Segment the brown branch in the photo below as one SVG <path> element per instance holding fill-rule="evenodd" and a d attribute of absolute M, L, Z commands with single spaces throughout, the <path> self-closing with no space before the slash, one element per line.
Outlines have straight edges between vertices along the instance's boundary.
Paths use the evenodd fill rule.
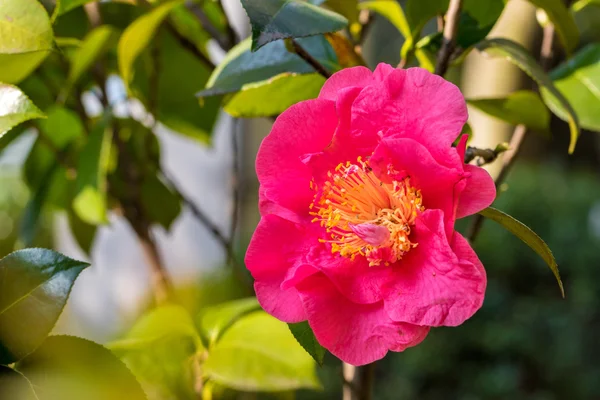
<path fill-rule="evenodd" d="M 203 53 L 198 49 L 196 45 L 184 36 L 179 33 L 170 23 L 165 24 L 168 31 L 174 36 L 182 47 L 190 52 L 195 56 L 211 70 L 216 68 L 215 64 Z"/>
<path fill-rule="evenodd" d="M 456 39 L 462 5 L 462 0 L 451 0 L 446 15 L 443 33 L 443 40 L 441 48 L 439 52 L 436 64 L 435 73 L 441 76 L 444 76 L 448 68 L 450 59 L 456 47 Z"/>
<path fill-rule="evenodd" d="M 237 35 L 233 28 L 225 11 L 222 0 L 217 0 L 217 4 L 222 12 L 226 19 L 226 26 L 225 26 L 227 38 L 228 39 L 227 46 L 228 48 L 225 50 L 230 50 L 235 44 L 239 42 L 238 36 Z"/>
<path fill-rule="evenodd" d="M 361 367 L 357 367 L 343 362 L 343 400 L 372 400 L 372 393 L 375 371 L 375 362 Z"/>
<path fill-rule="evenodd" d="M 495 181 L 496 189 L 499 190 L 502 184 L 508 175 L 520 151 L 528 130 L 526 126 L 522 125 L 518 125 L 513 132 L 509 145 L 509 149 L 506 152 L 503 158 L 503 165 Z M 540 50 L 540 63 L 545 72 L 551 68 L 554 56 L 553 48 L 554 44 L 554 28 L 552 24 L 548 24 L 544 29 L 543 34 L 543 38 Z M 469 228 L 467 236 L 471 242 L 474 242 L 480 232 L 484 219 L 483 215 L 476 214 Z"/>
<path fill-rule="evenodd" d="M 235 43 L 229 40 L 229 35 L 232 35 L 229 32 L 225 35 L 220 32 L 218 28 L 214 26 L 208 17 L 197 3 L 191 1 L 187 1 L 185 5 L 190 12 L 196 16 L 202 26 L 209 34 L 219 45 L 223 50 L 227 51 L 231 49 Z M 231 29 L 229 23 L 226 25 Z M 224 14 L 225 14 L 224 9 L 222 9 Z M 235 34 L 232 30 L 234 37 Z"/>
<path fill-rule="evenodd" d="M 331 77 L 331 73 L 317 60 L 304 49 L 295 39 L 291 39 L 291 43 L 293 48 L 296 53 L 310 65 L 320 74 L 324 77 L 327 78 Z"/>

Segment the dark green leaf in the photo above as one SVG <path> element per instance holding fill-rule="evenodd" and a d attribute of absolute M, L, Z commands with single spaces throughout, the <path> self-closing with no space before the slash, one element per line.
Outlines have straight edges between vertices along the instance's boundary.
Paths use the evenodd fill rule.
<path fill-rule="evenodd" d="M 17 371 L 8 367 L 0 365 L 0 399 L 13 400 L 39 400 L 35 393 L 33 388 L 27 378 Z"/>
<path fill-rule="evenodd" d="M 594 42 L 600 42 L 600 31 L 597 27 L 600 20 L 600 1 L 594 0 L 583 0 L 573 3 L 570 10 L 580 33 L 580 44 L 588 44 Z"/>
<path fill-rule="evenodd" d="M 83 5 L 90 2 L 95 0 L 56 0 L 57 5 L 54 11 L 53 10 L 52 20 L 55 20 L 59 16 L 75 8 Z"/>
<path fill-rule="evenodd" d="M 174 305 L 166 305 L 151 311 L 140 318 L 124 338 L 111 343 L 108 347 L 122 359 L 138 378 L 151 398 L 163 399 L 167 398 L 186 399 L 193 399 L 193 388 L 192 357 L 204 349 L 193 321 L 189 314 L 183 307 Z"/>
<path fill-rule="evenodd" d="M 77 173 L 77 178 L 75 184 L 77 194 L 73 200 L 73 209 L 82 220 L 87 223 L 93 225 L 99 225 L 107 223 L 107 186 L 106 179 L 108 164 L 110 156 L 111 146 L 113 131 L 109 124 L 110 116 L 99 121 L 91 132 L 85 145 L 79 154 Z"/>
<path fill-rule="evenodd" d="M 53 34 L 49 17 L 43 6 L 36 0 L 4 0 L 0 5 L 0 82 L 13 83 L 18 83 L 33 71 L 43 60 L 52 48 Z"/>
<path fill-rule="evenodd" d="M 215 343 L 223 333 L 234 323 L 246 314 L 261 309 L 255 297 L 246 299 L 236 300 L 210 307 L 206 309 L 200 314 L 199 325 L 203 333 L 211 344 Z"/>
<path fill-rule="evenodd" d="M 142 198 L 142 204 L 146 216 L 151 222 L 159 224 L 167 230 L 169 230 L 172 224 L 181 212 L 181 201 L 179 196 L 171 191 L 156 175 L 150 175 L 145 178 L 142 184 L 141 190 Z"/>
<path fill-rule="evenodd" d="M 481 51 L 485 51 L 486 54 L 497 57 L 501 57 L 506 59 L 517 66 L 535 80 L 541 88 L 546 90 L 547 94 L 543 99 L 550 108 L 553 102 L 559 102 L 568 114 L 568 122 L 571 134 L 571 138 L 569 148 L 569 153 L 573 153 L 580 131 L 578 117 L 568 101 L 556 87 L 548 75 L 543 70 L 533 57 L 529 54 L 527 50 L 520 45 L 510 40 L 501 38 L 495 38 L 482 41 L 476 47 Z M 549 97 L 554 97 L 554 100 L 549 101 Z"/>
<path fill-rule="evenodd" d="M 255 51 L 267 43 L 277 40 L 289 38 L 297 38 L 338 31 L 347 26 L 349 20 L 338 14 L 315 6 L 306 2 L 294 0 L 241 0 L 252 25 L 252 50 Z"/>
<path fill-rule="evenodd" d="M 557 88 L 571 104 L 577 115 L 583 128 L 600 132 L 600 44 L 590 44 L 577 52 L 574 56 L 551 72 L 550 76 Z M 557 116 L 564 120 L 569 121 L 569 115 L 565 108 L 555 97 L 551 96 L 547 89 L 543 88 L 541 93 L 548 105 Z"/>
<path fill-rule="evenodd" d="M 145 400 L 146 396 L 133 375 L 110 351 L 98 344 L 87 340 L 70 336 L 49 336 L 36 351 L 28 356 L 19 363 L 18 370 L 28 378 L 36 389 L 42 396 L 39 400 Z"/>
<path fill-rule="evenodd" d="M 0 364 L 8 364 L 19 360 L 36 349 L 44 340 L 55 324 L 66 302 L 74 282 L 79 274 L 88 264 L 68 258 L 58 253 L 49 250 L 39 249 L 28 249 L 15 252 L 0 260 L 0 328 Z"/>
<path fill-rule="evenodd" d="M 490 115 L 514 125 L 522 124 L 531 129 L 544 133 L 549 133 L 550 114 L 542 101 L 538 95 L 531 91 L 518 91 L 508 95 L 507 97 L 497 98 L 471 99 L 467 99 L 468 104 Z"/>
<path fill-rule="evenodd" d="M 17 125 L 28 120 L 39 118 L 45 118 L 45 116 L 29 99 L 20 89 L 14 86 L 0 83 L 0 139 L 10 130 Z"/>
<path fill-rule="evenodd" d="M 83 252 L 89 256 L 93 245 L 97 230 L 96 226 L 83 222 L 71 209 L 68 215 L 69 226 L 73 236 Z"/>
<path fill-rule="evenodd" d="M 307 73 L 314 72 L 314 69 L 298 56 L 287 51 L 285 44 L 281 41 L 270 43 L 254 53 L 250 51 L 251 39 L 246 39 L 234 47 L 219 66 L 213 72 L 206 86 L 206 90 L 200 92 L 197 96 L 208 96 L 237 91 L 245 84 L 263 81 L 283 73 Z M 338 61 L 334 51 L 329 42 L 322 36 L 298 39 L 298 43 L 331 72 L 339 69 Z"/>
<path fill-rule="evenodd" d="M 280 391 L 304 388 L 315 389 L 320 387 L 315 372 L 315 361 L 298 344 L 289 330 L 286 324 L 260 311 L 247 315 L 236 322 L 228 329 L 211 349 L 203 367 L 203 372 L 208 378 L 228 387 L 244 391 Z"/>
<path fill-rule="evenodd" d="M 293 324 L 287 324 L 290 330 L 298 342 L 311 356 L 318 364 L 322 366 L 325 354 L 326 354 L 326 349 L 320 345 L 315 336 L 307 321 Z"/>
<path fill-rule="evenodd" d="M 71 88 L 80 78 L 109 48 L 113 46 L 117 36 L 117 31 L 112 26 L 104 25 L 92 30 L 84 39 L 80 47 L 74 55 L 68 77 L 67 85 L 63 90 L 62 97 L 66 98 Z"/>
<path fill-rule="evenodd" d="M 563 299 L 565 295 L 563 285 L 560 276 L 557 263 L 550 249 L 544 241 L 533 231 L 525 225 L 511 216 L 491 207 L 489 207 L 479 213 L 485 217 L 494 221 L 501 225 L 511 233 L 519 238 L 540 256 L 544 260 L 551 270 L 557 280 Z"/>
<path fill-rule="evenodd" d="M 572 16 L 564 4 L 563 0 L 528 0 L 537 7 L 543 9 L 554 26 L 559 38 L 568 54 L 575 49 L 579 41 L 579 32 L 576 24 Z"/>
<path fill-rule="evenodd" d="M 249 84 L 243 86 L 240 92 L 234 95 L 227 103 L 224 110 L 235 117 L 261 117 L 276 116 L 297 102 L 317 97 L 325 81 L 323 77 L 316 73 L 302 75 L 285 73 L 276 76 L 266 81 Z"/>
<path fill-rule="evenodd" d="M 399 3 L 395 1 L 385 0 L 377 0 L 373 1 L 368 1 L 359 3 L 359 8 L 373 11 L 381 15 L 391 22 L 406 39 L 411 39 L 411 30 L 405 15 Z"/>
<path fill-rule="evenodd" d="M 351 34 L 354 38 L 358 38 L 362 27 L 359 21 L 359 15 L 358 0 L 327 0 L 322 4 L 326 7 L 339 14 L 340 14 L 348 20 L 348 27 Z"/>

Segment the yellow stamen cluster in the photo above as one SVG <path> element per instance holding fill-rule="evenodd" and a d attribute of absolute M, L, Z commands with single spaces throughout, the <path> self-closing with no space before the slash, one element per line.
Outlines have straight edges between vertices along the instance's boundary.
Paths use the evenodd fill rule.
<path fill-rule="evenodd" d="M 342 163 L 328 173 L 328 179 L 320 190 L 311 181 L 311 189 L 316 191 L 315 199 L 311 206 L 311 214 L 315 217 L 312 221 L 321 225 L 330 236 L 330 240 L 322 239 L 320 241 L 330 243 L 332 252 L 353 259 L 358 255 L 366 257 L 371 267 L 383 263 L 387 265 L 401 259 L 404 254 L 418 245 L 410 241 L 409 236 L 419 212 L 423 211 L 421 192 L 410 185 L 410 178 L 406 177 L 399 181 L 383 182 L 376 177 L 368 163 L 359 157 L 356 163 Z M 351 228 L 361 224 L 370 224 L 388 228 L 390 237 L 383 243 L 377 245 L 369 244 Z"/>

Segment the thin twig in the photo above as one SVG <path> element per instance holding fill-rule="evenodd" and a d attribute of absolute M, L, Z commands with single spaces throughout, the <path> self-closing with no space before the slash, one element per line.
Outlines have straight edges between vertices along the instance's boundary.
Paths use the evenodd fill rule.
<path fill-rule="evenodd" d="M 495 181 L 496 188 L 499 189 L 510 171 L 520 151 L 528 130 L 524 125 L 518 125 L 513 132 L 509 145 L 509 149 L 505 154 L 503 158 L 503 165 Z M 540 64 L 546 72 L 551 68 L 553 57 L 554 34 L 555 32 L 552 24 L 548 24 L 544 29 L 543 34 L 543 38 L 540 50 Z M 481 214 L 475 215 L 469 228 L 467 236 L 471 242 L 474 242 L 480 232 L 484 219 Z"/>
<path fill-rule="evenodd" d="M 357 367 L 343 362 L 343 400 L 372 400 L 372 391 L 375 372 L 375 362 L 361 367 Z"/>
<path fill-rule="evenodd" d="M 451 56 L 456 46 L 456 39 L 462 5 L 462 0 L 451 0 L 446 15 L 443 33 L 443 39 L 442 46 L 439 52 L 436 64 L 435 73 L 441 76 L 444 76 L 448 68 Z"/>
<path fill-rule="evenodd" d="M 195 56 L 211 70 L 216 68 L 215 64 L 203 53 L 198 49 L 196 45 L 178 32 L 170 23 L 165 24 L 167 29 L 175 38 L 183 48 L 191 52 Z"/>
<path fill-rule="evenodd" d="M 294 51 L 310 65 L 320 74 L 324 77 L 327 78 L 331 77 L 331 73 L 317 60 L 311 55 L 295 40 L 291 38 L 291 41 Z"/>
<path fill-rule="evenodd" d="M 219 30 L 219 29 L 214 26 L 211 21 L 201 8 L 199 4 L 191 1 L 187 1 L 185 5 L 188 10 L 195 15 L 204 29 L 219 45 L 223 50 L 227 51 L 231 49 L 235 43 L 229 41 L 229 32 L 227 35 L 223 35 Z"/>
<path fill-rule="evenodd" d="M 223 5 L 223 1 L 222 0 L 218 0 L 217 3 L 226 20 L 225 28 L 228 41 L 227 46 L 228 48 L 224 50 L 230 50 L 235 44 L 239 42 L 239 41 L 238 37 L 231 24 L 224 7 Z"/>

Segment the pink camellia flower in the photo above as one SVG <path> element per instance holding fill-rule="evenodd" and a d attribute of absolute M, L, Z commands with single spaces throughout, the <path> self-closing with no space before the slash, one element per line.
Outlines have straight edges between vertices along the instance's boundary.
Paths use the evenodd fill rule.
<path fill-rule="evenodd" d="M 421 68 L 397 69 L 381 63 L 374 72 L 362 67 L 349 68 L 334 74 L 324 85 L 318 98 L 296 104 L 280 115 L 259 149 L 256 165 L 260 185 L 260 211 L 262 218 L 251 241 L 245 263 L 255 279 L 255 289 L 259 302 L 266 311 L 282 321 L 295 323 L 307 320 L 320 343 L 340 359 L 353 365 L 362 365 L 383 358 L 388 350 L 401 351 L 422 342 L 431 327 L 459 325 L 472 316 L 482 305 L 486 283 L 485 269 L 465 238 L 454 230 L 455 220 L 477 212 L 491 204 L 495 197 L 494 182 L 484 169 L 463 163 L 466 146 L 466 135 L 452 147 L 468 117 L 464 98 L 456 86 Z"/>

